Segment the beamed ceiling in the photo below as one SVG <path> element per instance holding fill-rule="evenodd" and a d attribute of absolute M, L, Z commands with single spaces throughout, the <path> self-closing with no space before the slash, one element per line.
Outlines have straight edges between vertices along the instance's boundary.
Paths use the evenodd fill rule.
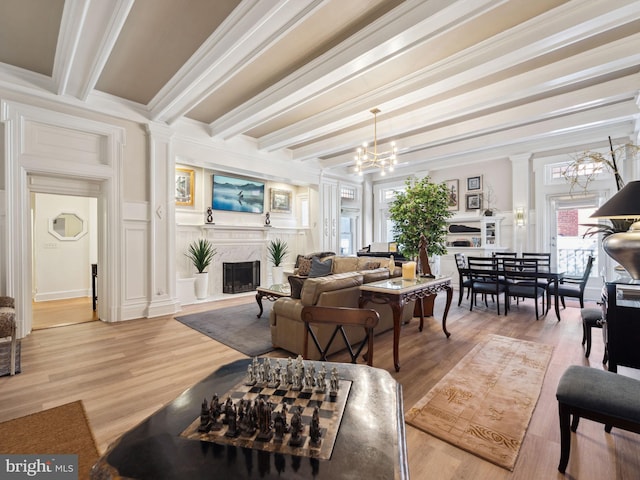
<path fill-rule="evenodd" d="M 467 161 L 543 150 L 552 138 L 555 146 L 633 135 L 638 130 L 640 74 L 640 1 L 622 0 L 405 0 L 0 0 L 0 88 L 139 121 L 152 121 L 178 127 L 197 125 L 218 142 L 240 136 L 253 138 L 259 150 L 267 152 L 286 150 L 292 160 L 342 175 L 353 162 L 354 148 L 373 137 L 372 107 L 380 108 L 377 128 L 381 149 L 393 138 L 400 149 L 400 170 L 439 167 Z"/>

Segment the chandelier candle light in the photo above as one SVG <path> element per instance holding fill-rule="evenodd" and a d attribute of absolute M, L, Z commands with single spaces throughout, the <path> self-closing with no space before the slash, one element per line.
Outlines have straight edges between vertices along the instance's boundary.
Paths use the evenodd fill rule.
<path fill-rule="evenodd" d="M 359 175 L 363 175 L 363 170 L 373 167 L 379 168 L 381 176 L 385 175 L 387 171 L 393 171 L 395 163 L 397 165 L 397 148 L 395 142 L 391 142 L 391 151 L 378 152 L 377 139 L 377 115 L 381 111 L 375 108 L 369 111 L 374 115 L 374 131 L 373 150 L 369 150 L 367 142 L 363 143 L 363 146 L 357 149 L 357 154 L 355 158 L 356 163 L 355 170 Z"/>

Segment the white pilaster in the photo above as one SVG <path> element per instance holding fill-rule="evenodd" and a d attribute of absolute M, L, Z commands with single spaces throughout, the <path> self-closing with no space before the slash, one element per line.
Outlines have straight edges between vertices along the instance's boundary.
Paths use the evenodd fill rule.
<path fill-rule="evenodd" d="M 532 217 L 530 214 L 530 188 L 534 181 L 530 165 L 531 153 L 510 156 L 509 158 L 512 163 L 512 210 L 515 214 L 518 208 L 523 208 L 525 213 L 525 225 L 518 228 L 514 218 L 513 225 L 513 244 L 516 251 L 519 253 L 526 251 L 533 245 L 531 232 L 535 230 L 528 227 Z"/>

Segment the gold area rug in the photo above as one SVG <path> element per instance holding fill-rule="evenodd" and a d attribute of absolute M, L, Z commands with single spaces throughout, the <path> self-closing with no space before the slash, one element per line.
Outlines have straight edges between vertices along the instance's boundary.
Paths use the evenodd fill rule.
<path fill-rule="evenodd" d="M 0 451 L 4 454 L 78 454 L 78 479 L 89 479 L 90 469 L 99 457 L 98 450 L 81 400 L 70 403 L 15 419 L 0 423 Z"/>
<path fill-rule="evenodd" d="M 513 470 L 521 444 L 540 393 L 545 373 L 553 350 L 552 346 L 495 335 L 489 335 L 485 342 L 476 346 L 405 415 L 406 422 L 413 426 L 509 470 Z"/>

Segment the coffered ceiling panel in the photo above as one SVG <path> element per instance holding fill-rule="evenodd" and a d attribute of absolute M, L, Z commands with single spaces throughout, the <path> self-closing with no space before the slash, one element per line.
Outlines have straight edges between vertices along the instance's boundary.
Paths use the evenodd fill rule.
<path fill-rule="evenodd" d="M 378 108 L 377 136 L 382 149 L 393 138 L 400 148 L 400 168 L 409 171 L 526 151 L 531 148 L 563 148 L 581 139 L 632 138 L 640 128 L 638 93 L 640 80 L 640 1 L 636 0 L 72 0 L 0 0 L 0 91 L 14 91 L 128 118 L 207 132 L 216 142 L 248 137 L 263 152 L 284 151 L 292 162 L 308 162 L 336 175 L 351 174 L 354 147 L 373 139 L 373 108 Z"/>

